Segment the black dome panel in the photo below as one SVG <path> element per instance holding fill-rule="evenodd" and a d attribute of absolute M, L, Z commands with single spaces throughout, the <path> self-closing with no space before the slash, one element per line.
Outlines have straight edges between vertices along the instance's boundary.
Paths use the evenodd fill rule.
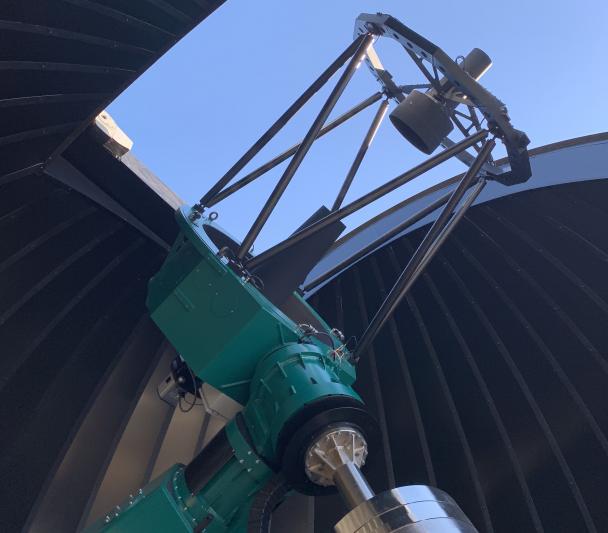
<path fill-rule="evenodd" d="M 377 491 L 395 485 L 426 483 L 440 487 L 452 495 L 481 531 L 607 531 L 608 517 L 604 496 L 608 477 L 608 414 L 603 393 L 608 385 L 608 284 L 605 279 L 608 259 L 608 180 L 558 185 L 520 193 L 473 207 L 377 339 L 372 350 L 360 364 L 358 387 L 367 402 L 375 409 L 386 436 L 381 459 L 367 471 Z M 375 252 L 321 289 L 312 299 L 329 321 L 350 335 L 360 334 L 427 229 L 422 228 Z M 327 527 L 336 520 L 326 502 L 317 516 L 318 527 Z"/>

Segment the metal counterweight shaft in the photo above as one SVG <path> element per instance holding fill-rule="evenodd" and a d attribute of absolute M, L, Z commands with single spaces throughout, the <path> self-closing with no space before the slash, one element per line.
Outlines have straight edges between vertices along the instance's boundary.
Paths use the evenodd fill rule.
<path fill-rule="evenodd" d="M 355 508 L 360 504 L 374 497 L 374 493 L 367 481 L 357 466 L 351 462 L 349 462 L 335 469 L 334 478 L 334 482 L 347 506 L 351 509 Z"/>
<path fill-rule="evenodd" d="M 308 477 L 314 482 L 322 486 L 335 485 L 343 499 L 349 511 L 334 527 L 336 533 L 356 533 L 364 531 L 368 533 L 395 533 L 399 532 L 426 533 L 477 533 L 476 529 L 453 499 L 447 493 L 435 488 L 422 485 L 400 487 L 375 494 L 360 469 L 367 455 L 367 442 L 354 426 L 329 427 L 312 443 L 307 452 L 305 466 Z"/>

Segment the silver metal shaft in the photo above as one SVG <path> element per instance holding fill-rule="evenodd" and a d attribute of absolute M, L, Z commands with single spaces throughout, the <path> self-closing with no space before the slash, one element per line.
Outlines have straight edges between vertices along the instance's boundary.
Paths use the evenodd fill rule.
<path fill-rule="evenodd" d="M 362 503 L 374 497 L 374 493 L 367 481 L 357 466 L 353 462 L 349 462 L 340 466 L 335 470 L 333 480 L 344 501 L 349 509 L 353 509 Z"/>

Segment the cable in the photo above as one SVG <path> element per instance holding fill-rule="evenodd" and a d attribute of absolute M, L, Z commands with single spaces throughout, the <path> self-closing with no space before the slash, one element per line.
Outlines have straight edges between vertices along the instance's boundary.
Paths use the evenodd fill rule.
<path fill-rule="evenodd" d="M 319 331 L 313 326 L 309 324 L 302 323 L 298 324 L 298 328 L 302 331 L 304 337 L 309 337 L 313 335 L 323 335 L 328 336 L 331 342 L 332 348 L 334 350 L 340 347 L 336 346 L 334 337 L 329 333 L 325 331 Z"/>
<path fill-rule="evenodd" d="M 333 359 L 337 359 L 341 360 L 344 356 L 343 351 L 346 350 L 349 352 L 349 356 L 347 360 L 352 363 L 358 362 L 354 358 L 354 349 L 349 348 L 349 344 L 354 340 L 354 348 L 357 344 L 357 340 L 356 336 L 351 336 L 348 340 L 344 340 L 345 338 L 342 332 L 334 328 L 330 331 L 333 335 L 324 331 L 319 331 L 310 324 L 300 323 L 298 327 L 302 332 L 304 337 L 309 337 L 312 335 L 324 335 L 330 338 L 332 344 L 332 348 L 329 352 Z M 344 342 L 336 347 L 334 335 Z"/>
<path fill-rule="evenodd" d="M 196 400 L 193 404 L 185 400 L 185 395 L 184 397 L 180 396 L 178 399 L 178 407 L 182 413 L 187 413 L 191 411 L 194 407 L 196 404 Z M 185 401 L 189 406 L 188 408 L 184 408 L 182 405 L 182 401 Z"/>
<path fill-rule="evenodd" d="M 186 396 L 187 392 L 184 392 L 184 395 L 179 397 L 178 402 L 178 406 L 181 412 L 186 413 L 190 412 L 195 406 L 200 405 L 205 405 L 201 398 L 201 403 L 197 403 L 197 392 L 199 388 L 197 385 L 196 377 L 194 375 L 190 367 L 187 364 L 185 365 L 189 372 L 192 381 L 194 401 L 190 402 L 186 400 Z M 182 400 L 186 402 L 189 406 L 186 410 L 182 406 Z"/>

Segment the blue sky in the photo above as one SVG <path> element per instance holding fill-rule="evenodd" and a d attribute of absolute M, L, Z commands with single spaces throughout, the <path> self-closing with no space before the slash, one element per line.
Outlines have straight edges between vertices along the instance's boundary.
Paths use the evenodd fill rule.
<path fill-rule="evenodd" d="M 606 54 L 608 50 L 608 2 L 597 0 L 511 0 L 507 2 L 471 0 L 465 4 L 444 0 L 426 2 L 337 0 L 294 2 L 283 0 L 230 0 L 173 48 L 109 107 L 111 115 L 134 141 L 134 153 L 188 203 L 193 203 L 218 179 L 318 75 L 351 41 L 355 17 L 362 12 L 387 12 L 444 49 L 453 59 L 476 46 L 486 51 L 495 62 L 481 82 L 507 104 L 514 126 L 527 132 L 532 147 L 574 137 L 608 130 Z M 257 252 L 288 235 L 322 204 L 331 205 L 376 109 L 372 107 L 319 141 L 313 147 L 257 241 Z M 405 142 L 385 119 L 347 197 L 347 202 L 420 162 L 425 157 Z M 243 237 L 287 164 L 283 164 L 217 206 L 219 223 L 237 237 Z M 302 138 L 338 76 L 329 82 L 247 168 L 252 169 Z M 459 173 L 464 167 L 454 160 L 346 220 L 350 229 L 432 182 Z M 398 83 L 418 83 L 423 81 L 411 61 L 395 43 L 379 41 L 377 49 Z M 331 115 L 335 116 L 377 91 L 377 84 L 365 67 L 359 69 Z"/>

